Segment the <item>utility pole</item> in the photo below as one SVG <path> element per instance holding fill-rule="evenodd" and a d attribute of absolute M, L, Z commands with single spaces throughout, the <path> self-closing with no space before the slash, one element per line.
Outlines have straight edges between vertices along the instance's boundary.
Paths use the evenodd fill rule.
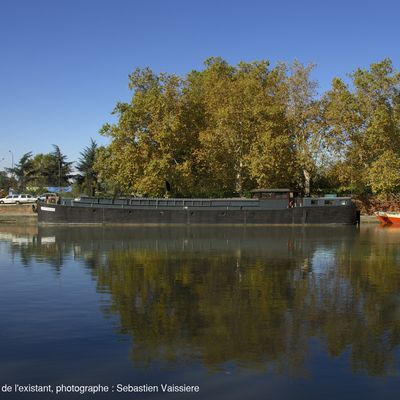
<path fill-rule="evenodd" d="M 10 150 L 8 151 L 11 153 L 12 163 L 12 176 L 14 179 L 14 170 L 13 172 L 14 168 L 14 155 L 12 151 Z"/>
<path fill-rule="evenodd" d="M 58 185 L 59 189 L 58 189 L 60 192 L 61 182 L 61 159 L 58 160 L 59 168 L 59 183 Z"/>

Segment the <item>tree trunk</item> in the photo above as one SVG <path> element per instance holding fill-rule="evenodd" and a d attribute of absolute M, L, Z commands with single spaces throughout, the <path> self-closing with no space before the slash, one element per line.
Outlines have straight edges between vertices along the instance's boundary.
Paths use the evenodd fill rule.
<path fill-rule="evenodd" d="M 237 168 L 236 181 L 236 186 L 235 190 L 241 197 L 243 189 L 242 175 L 243 163 L 241 160 Z"/>
<path fill-rule="evenodd" d="M 304 195 L 307 197 L 311 196 L 310 195 L 310 181 L 311 177 L 309 172 L 308 171 L 304 169 L 303 172 L 305 181 L 304 182 Z"/>

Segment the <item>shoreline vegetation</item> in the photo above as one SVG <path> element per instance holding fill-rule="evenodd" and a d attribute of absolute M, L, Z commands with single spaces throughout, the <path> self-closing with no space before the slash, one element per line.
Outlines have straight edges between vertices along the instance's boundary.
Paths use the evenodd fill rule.
<path fill-rule="evenodd" d="M 111 140 L 108 146 L 100 146 L 92 139 L 74 166 L 55 144 L 53 153 L 33 155 L 27 152 L 14 167 L 0 172 L 0 189 L 5 193 L 11 187 L 18 191 L 43 192 L 44 187 L 73 185 L 72 197 L 78 194 L 103 196 L 214 197 L 249 196 L 252 188 L 288 187 L 305 195 L 344 194 L 352 193 L 362 213 L 371 213 L 377 209 L 400 209 L 400 75 L 388 58 L 363 69 L 359 67 L 345 79 L 333 78 L 330 89 L 318 94 L 318 84 L 312 77 L 314 65 L 304 65 L 297 61 L 272 65 L 266 60 L 232 65 L 217 57 L 205 60 L 203 70 L 190 72 L 183 76 L 155 72 L 148 68 L 137 68 L 129 77 L 130 101 L 117 103 L 112 113 L 117 116 L 117 123 L 104 125 L 99 132 Z"/>

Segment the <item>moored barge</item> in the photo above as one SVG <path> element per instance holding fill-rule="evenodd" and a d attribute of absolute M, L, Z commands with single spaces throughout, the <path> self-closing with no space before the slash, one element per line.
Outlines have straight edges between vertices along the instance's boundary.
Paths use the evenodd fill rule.
<path fill-rule="evenodd" d="M 99 198 L 63 199 L 57 204 L 38 203 L 38 221 L 42 224 L 236 224 L 243 225 L 294 224 L 298 225 L 307 224 L 332 224 L 349 225 L 358 223 L 356 207 L 349 197 L 328 197 L 317 198 L 297 196 L 295 192 L 288 189 L 258 189 L 252 191 L 253 198 L 218 198 L 214 199 L 178 198 L 143 198 L 117 199 Z"/>

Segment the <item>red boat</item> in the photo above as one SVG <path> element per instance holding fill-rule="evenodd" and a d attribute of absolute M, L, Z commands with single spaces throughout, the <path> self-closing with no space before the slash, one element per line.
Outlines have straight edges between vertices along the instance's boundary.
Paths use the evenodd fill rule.
<path fill-rule="evenodd" d="M 400 224 L 400 213 L 398 212 L 387 212 L 386 214 L 387 218 L 389 221 L 389 223 L 396 224 Z"/>
<path fill-rule="evenodd" d="M 374 212 L 375 215 L 378 220 L 383 224 L 390 224 L 391 222 L 388 217 L 386 212 L 378 211 L 379 212 Z"/>

